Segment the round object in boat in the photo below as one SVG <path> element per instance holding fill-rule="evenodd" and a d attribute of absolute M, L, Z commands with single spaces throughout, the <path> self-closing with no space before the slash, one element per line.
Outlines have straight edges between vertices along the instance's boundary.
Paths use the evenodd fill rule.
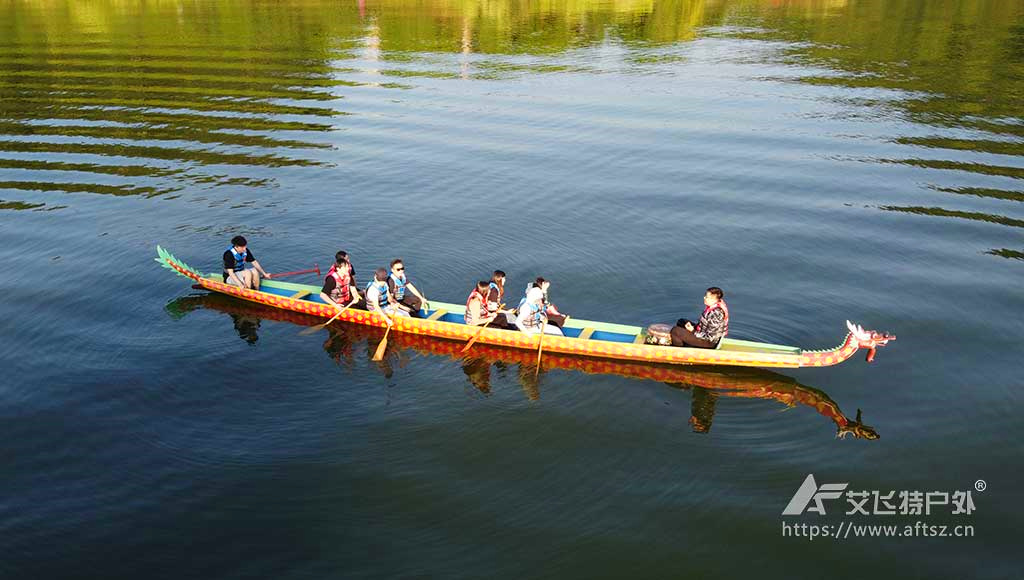
<path fill-rule="evenodd" d="M 649 325 L 645 332 L 644 342 L 647 344 L 667 346 L 671 346 L 672 344 L 670 332 L 673 326 L 666 324 L 658 323 Z"/>

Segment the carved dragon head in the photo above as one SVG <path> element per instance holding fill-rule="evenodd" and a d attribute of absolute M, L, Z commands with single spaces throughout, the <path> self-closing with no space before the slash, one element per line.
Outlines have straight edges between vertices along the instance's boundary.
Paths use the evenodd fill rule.
<path fill-rule="evenodd" d="M 884 346 L 890 341 L 895 340 L 897 336 L 887 333 L 881 333 L 876 331 L 863 329 L 860 325 L 855 325 L 847 319 L 846 323 L 849 331 L 853 338 L 857 341 L 858 347 L 868 349 L 867 358 L 867 362 L 872 362 L 874 358 L 877 347 Z"/>
<path fill-rule="evenodd" d="M 880 437 L 873 427 L 866 425 L 862 423 L 862 413 L 858 408 L 855 420 L 851 421 L 847 419 L 846 425 L 839 426 L 837 432 L 837 438 L 844 439 L 847 434 L 852 434 L 857 438 L 861 438 L 871 440 L 879 439 Z"/>

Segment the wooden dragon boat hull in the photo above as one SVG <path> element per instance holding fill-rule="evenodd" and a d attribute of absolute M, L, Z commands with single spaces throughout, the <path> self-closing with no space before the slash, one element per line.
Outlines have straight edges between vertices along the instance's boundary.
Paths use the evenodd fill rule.
<path fill-rule="evenodd" d="M 542 371 L 559 370 L 597 375 L 612 375 L 638 380 L 654 380 L 693 394 L 690 422 L 696 432 L 708 432 L 714 413 L 714 399 L 721 397 L 772 400 L 789 407 L 806 406 L 835 423 L 837 437 L 844 438 L 849 435 L 862 439 L 879 439 L 877 431 L 862 422 L 860 408 L 855 419 L 845 415 L 837 403 L 822 390 L 802 384 L 794 379 L 769 370 L 739 367 L 705 367 L 690 365 L 669 365 L 555 354 L 543 358 Z M 519 366 L 516 375 L 525 395 L 531 400 L 540 400 L 540 381 L 535 373 L 536 355 L 531 351 L 476 344 L 467 357 L 462 351 L 463 343 L 417 334 L 396 334 L 392 335 L 384 359 L 372 362 L 388 377 L 394 370 L 394 362 L 402 366 L 410 352 L 425 356 L 444 357 L 459 362 L 470 384 L 483 393 L 491 393 L 492 368 L 496 365 Z M 307 326 L 322 323 L 322 318 L 237 299 L 219 292 L 179 297 L 167 305 L 167 311 L 177 319 L 196 309 L 207 309 L 230 315 L 241 338 L 248 341 L 258 340 L 257 331 L 261 319 Z M 369 360 L 385 330 L 371 326 L 340 324 L 327 327 L 328 336 L 323 345 L 325 353 L 340 366 L 351 367 L 360 355 Z"/>
<path fill-rule="evenodd" d="M 785 368 L 818 367 L 835 365 L 848 359 L 861 348 L 869 349 L 868 360 L 873 359 L 874 349 L 896 338 L 890 335 L 866 331 L 847 322 L 849 332 L 840 346 L 825 350 L 806 350 L 796 347 L 724 338 L 717 349 L 704 349 L 650 345 L 644 343 L 644 329 L 640 327 L 575 319 L 571 318 L 563 327 L 566 336 L 544 335 L 544 351 L 547 356 L 555 354 L 654 364 L 719 365 Z M 280 309 L 329 319 L 337 313 L 336 308 L 323 302 L 319 297 L 320 287 L 273 280 L 262 280 L 260 292 L 223 283 L 220 273 L 203 275 L 158 246 L 158 263 L 192 280 L 202 288 Z M 393 332 L 427 336 L 464 342 L 480 333 L 476 343 L 537 352 L 540 336 L 514 331 L 469 326 L 463 323 L 464 305 L 430 301 L 431 308 L 424 318 L 396 317 Z M 338 320 L 383 328 L 387 325 L 381 315 L 361 310 L 349 309 Z"/>

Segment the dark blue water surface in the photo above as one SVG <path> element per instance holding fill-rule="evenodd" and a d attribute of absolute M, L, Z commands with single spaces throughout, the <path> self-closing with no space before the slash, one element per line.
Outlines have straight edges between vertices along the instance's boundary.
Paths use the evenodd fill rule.
<path fill-rule="evenodd" d="M 8 2 L 0 6 L 0 350 L 4 379 L 0 388 L 0 578 L 22 578 L 725 577 L 1018 577 L 1022 505 L 1021 341 L 1024 337 L 1024 9 L 1020 3 L 973 0 L 836 1 L 374 2 Z M 461 303 L 474 281 L 501 267 L 514 297 L 537 274 L 550 278 L 554 302 L 577 318 L 641 325 L 696 316 L 707 285 L 726 290 L 733 337 L 826 349 L 840 343 L 847 319 L 899 336 L 870 366 L 859 355 L 839 367 L 771 372 L 690 369 L 669 383 L 550 364 L 535 381 L 528 362 L 486 350 L 468 363 L 446 354 L 445 345 L 396 337 L 384 363 L 370 361 L 381 333 L 342 325 L 303 337 L 298 331 L 316 322 L 200 293 L 152 261 L 158 243 L 193 266 L 212 271 L 235 234 L 243 234 L 269 272 L 325 266 L 338 248 L 349 251 L 361 276 L 399 256 L 430 299 Z M 781 516 L 781 512 L 809 473 L 820 483 L 848 482 L 851 490 L 972 491 L 975 513 L 846 517 L 847 501 L 827 501 L 828 515 Z M 785 538 L 782 524 L 918 523 L 973 526 L 973 537 Z M 834 436 L 856 412 L 878 439 Z"/>

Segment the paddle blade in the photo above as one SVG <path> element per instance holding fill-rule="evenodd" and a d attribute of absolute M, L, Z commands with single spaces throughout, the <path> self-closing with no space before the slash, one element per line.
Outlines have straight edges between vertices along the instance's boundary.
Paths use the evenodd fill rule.
<path fill-rule="evenodd" d="M 543 341 L 547 323 L 546 319 L 542 326 L 542 327 L 538 343 L 538 351 L 535 374 L 535 378 L 539 377 L 539 372 L 541 367 L 541 363 L 543 348 Z"/>
<path fill-rule="evenodd" d="M 306 336 L 317 332 L 325 327 L 326 323 L 309 327 L 304 329 L 298 333 L 301 336 Z"/>
<path fill-rule="evenodd" d="M 383 359 L 384 355 L 387 345 L 387 332 L 379 344 L 372 359 L 374 361 L 380 361 Z"/>
<path fill-rule="evenodd" d="M 472 337 L 467 343 L 461 350 L 460 353 L 466 353 L 475 343 L 479 335 Z"/>
<path fill-rule="evenodd" d="M 467 343 L 459 353 L 464 353 L 468 351 L 475 343 L 482 333 L 485 328 L 497 317 L 495 317 L 483 324 L 479 330 L 475 334 Z M 497 307 L 501 310 L 505 306 L 504 302 Z"/>

